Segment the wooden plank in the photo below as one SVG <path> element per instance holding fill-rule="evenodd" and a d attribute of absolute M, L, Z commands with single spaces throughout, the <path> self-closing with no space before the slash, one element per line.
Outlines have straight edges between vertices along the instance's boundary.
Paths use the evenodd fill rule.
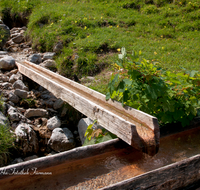
<path fill-rule="evenodd" d="M 127 190 L 131 189 L 144 190 L 146 189 L 151 190 L 164 190 L 168 189 L 170 190 L 177 189 L 181 189 L 199 181 L 200 179 L 200 155 L 197 155 L 192 157 L 176 163 L 151 171 L 146 173 L 115 184 L 102 188 L 100 189 L 103 190 Z"/>
<path fill-rule="evenodd" d="M 117 135 L 121 139 L 130 145 L 150 155 L 154 155 L 158 152 L 160 135 L 159 127 L 158 123 L 157 118 L 145 113 L 127 106 L 123 107 L 122 108 L 121 103 L 112 100 L 106 101 L 104 95 L 75 82 L 30 62 L 26 61 L 23 63 L 16 63 L 20 72 L 31 79 L 50 91 L 58 98 L 62 99 L 68 103 L 76 109 L 93 120 L 97 119 L 98 123 L 111 132 Z"/>

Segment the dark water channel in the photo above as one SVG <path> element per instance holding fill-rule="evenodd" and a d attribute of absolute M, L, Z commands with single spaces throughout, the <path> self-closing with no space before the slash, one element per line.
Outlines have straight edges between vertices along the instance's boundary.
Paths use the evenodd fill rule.
<path fill-rule="evenodd" d="M 160 141 L 160 146 L 159 153 L 153 157 L 151 157 L 136 150 L 130 147 L 100 155 L 74 162 L 71 164 L 65 163 L 61 165 L 52 167 L 44 171 L 52 172 L 52 176 L 34 176 L 34 180 L 29 175 L 29 178 L 23 179 L 22 177 L 22 183 L 27 182 L 27 185 L 24 184 L 24 188 L 18 188 L 21 189 L 44 189 L 53 190 L 62 189 L 75 190 L 98 189 L 121 181 L 167 165 L 173 163 L 177 162 L 190 157 L 196 155 L 200 153 L 200 127 L 191 130 L 182 132 L 177 134 L 161 138 Z"/>

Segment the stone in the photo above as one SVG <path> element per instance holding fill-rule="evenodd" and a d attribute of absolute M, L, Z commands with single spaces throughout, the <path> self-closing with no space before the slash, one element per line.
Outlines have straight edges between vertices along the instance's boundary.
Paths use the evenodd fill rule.
<path fill-rule="evenodd" d="M 68 108 L 65 106 L 63 106 L 61 113 L 61 115 L 59 116 L 63 117 L 67 114 Z"/>
<path fill-rule="evenodd" d="M 18 80 L 14 82 L 13 85 L 14 90 L 15 89 L 19 89 L 23 90 L 28 91 L 28 87 L 26 87 L 24 83 L 20 80 Z"/>
<path fill-rule="evenodd" d="M 0 86 L 1 88 L 6 89 L 7 89 L 13 85 L 8 82 L 3 82 L 5 83 L 1 83 Z"/>
<path fill-rule="evenodd" d="M 11 47 L 11 45 L 8 49 L 9 52 L 16 52 L 20 50 L 18 47 Z"/>
<path fill-rule="evenodd" d="M 12 92 L 10 92 L 8 98 L 9 96 L 9 100 L 14 103 L 17 104 L 19 101 L 19 97 Z"/>
<path fill-rule="evenodd" d="M 89 76 L 86 77 L 86 78 L 91 81 L 95 80 L 95 77 Z"/>
<path fill-rule="evenodd" d="M 9 124 L 9 121 L 7 117 L 0 111 L 0 125 L 1 125 L 5 126 Z"/>
<path fill-rule="evenodd" d="M 17 128 L 18 124 L 17 122 L 13 122 L 11 125 L 11 128 L 14 130 Z"/>
<path fill-rule="evenodd" d="M 31 123 L 31 121 L 29 120 L 23 115 L 15 108 L 13 106 L 9 106 L 8 110 L 7 113 L 8 111 L 8 116 L 11 122 L 12 120 L 12 122 L 19 121 L 29 123 Z"/>
<path fill-rule="evenodd" d="M 8 110 L 8 114 L 9 118 L 12 122 L 15 121 L 19 121 L 20 119 L 20 115 L 16 108 L 15 108 L 11 106 L 10 107 Z"/>
<path fill-rule="evenodd" d="M 13 102 L 9 101 L 7 103 L 12 106 L 14 107 L 15 105 Z"/>
<path fill-rule="evenodd" d="M 41 55 L 39 54 L 34 54 L 29 57 L 29 61 L 35 63 L 36 64 L 40 64 L 42 61 Z"/>
<path fill-rule="evenodd" d="M 52 132 L 51 138 L 50 138 L 48 142 L 48 146 L 52 149 L 57 152 L 61 152 L 66 151 L 75 147 L 75 144 L 73 135 L 71 131 L 67 128 L 55 128 Z"/>
<path fill-rule="evenodd" d="M 85 135 L 84 137 L 87 127 L 91 124 L 93 124 L 93 120 L 92 120 L 89 118 L 82 118 L 79 122 L 77 128 L 78 126 L 78 130 L 80 138 L 82 145 L 83 145 L 86 138 Z"/>
<path fill-rule="evenodd" d="M 34 155 L 24 158 L 24 161 L 28 161 L 31 160 L 38 158 L 38 156 L 37 155 Z"/>
<path fill-rule="evenodd" d="M 59 98 L 59 99 L 56 100 L 53 105 L 53 108 L 56 110 L 62 107 L 64 103 L 64 101 L 63 100 Z"/>
<path fill-rule="evenodd" d="M 11 46 L 16 44 L 12 41 L 12 40 L 11 38 L 10 40 L 6 42 L 6 46 Z M 9 51 L 10 51 L 10 50 L 9 49 Z"/>
<path fill-rule="evenodd" d="M 13 38 L 17 37 L 19 34 L 20 33 L 13 33 L 13 35 L 12 33 L 10 37 Z M 15 43 L 14 41 L 13 43 Z M 11 40 L 12 40 L 12 39 L 11 38 Z"/>
<path fill-rule="evenodd" d="M 55 98 L 55 97 L 52 93 L 47 90 L 43 91 L 41 94 L 41 98 L 44 99 L 48 99 Z M 39 88 L 38 90 L 40 90 Z"/>
<path fill-rule="evenodd" d="M 18 71 L 18 69 L 13 69 L 15 70 L 12 70 L 8 73 L 10 77 L 12 74 L 20 74 L 22 76 Z"/>
<path fill-rule="evenodd" d="M 9 77 L 5 75 L 1 75 L 0 77 L 0 81 L 1 80 L 4 82 L 8 82 L 9 81 Z"/>
<path fill-rule="evenodd" d="M 0 69 L 6 70 L 10 70 L 14 69 L 16 65 L 15 64 L 15 59 L 11 56 L 4 56 L 4 57 L 0 59 Z"/>
<path fill-rule="evenodd" d="M 47 68 L 56 68 L 56 62 L 54 60 L 48 59 L 43 62 L 39 64 L 41 66 Z"/>
<path fill-rule="evenodd" d="M 56 55 L 55 54 L 54 52 L 48 52 L 44 53 L 43 57 L 43 61 L 50 59 L 54 59 L 52 58 Z"/>
<path fill-rule="evenodd" d="M 20 33 L 19 33 L 14 37 L 13 36 L 12 41 L 17 44 L 19 44 L 23 42 L 24 40 L 24 36 Z"/>
<path fill-rule="evenodd" d="M 44 105 L 49 108 L 52 108 L 54 103 L 53 101 L 49 99 L 50 100 L 43 101 L 45 100 L 41 101 L 42 105 Z"/>
<path fill-rule="evenodd" d="M 46 117 L 48 115 L 48 111 L 44 109 L 36 108 L 38 109 L 32 109 L 30 108 L 26 110 L 24 114 L 24 115 L 26 118 L 35 117 Z"/>
<path fill-rule="evenodd" d="M 39 145 L 37 136 L 35 132 L 32 128 L 30 124 L 24 123 L 20 123 L 15 130 L 16 137 L 17 137 L 16 141 L 18 144 L 21 151 L 24 156 L 31 153 L 31 154 L 36 153 L 36 155 L 39 149 Z"/>
<path fill-rule="evenodd" d="M 89 118 L 82 118 L 79 122 L 77 128 L 78 126 L 78 130 L 80 138 L 82 144 L 83 146 L 86 136 L 85 138 L 85 133 L 87 129 L 88 126 L 94 123 L 94 121 Z M 101 129 L 103 128 L 99 125 L 98 125 L 95 123 L 92 128 L 95 129 L 99 128 Z"/>
<path fill-rule="evenodd" d="M 10 84 L 11 83 L 13 83 L 18 80 L 19 80 L 23 81 L 21 80 L 23 79 L 21 74 L 19 73 L 15 74 L 12 74 L 9 79 Z"/>
<path fill-rule="evenodd" d="M 0 56 L 3 55 L 8 55 L 8 52 L 6 51 L 0 51 Z"/>
<path fill-rule="evenodd" d="M 20 113 L 24 113 L 26 110 L 26 109 L 19 107 L 17 107 L 17 109 Z"/>
<path fill-rule="evenodd" d="M 9 27 L 4 24 L 0 24 L 0 33 L 2 37 L 0 44 L 0 49 L 3 49 L 4 46 L 10 37 L 10 31 Z"/>
<path fill-rule="evenodd" d="M 23 99 L 26 99 L 28 95 L 28 92 L 24 90 L 18 89 L 17 88 L 14 92 L 14 94 Z"/>
<path fill-rule="evenodd" d="M 57 116 L 55 116 L 51 118 L 47 121 L 47 128 L 51 130 L 55 130 L 53 129 L 58 128 L 61 126 L 61 122 Z"/>
<path fill-rule="evenodd" d="M 56 53 L 60 53 L 62 50 L 63 46 L 62 42 L 59 42 L 54 46 L 53 51 Z"/>
<path fill-rule="evenodd" d="M 27 30 L 27 27 L 25 26 L 24 25 L 21 29 L 25 31 Z"/>
<path fill-rule="evenodd" d="M 19 33 L 20 29 L 20 28 L 15 27 L 10 30 L 10 31 L 12 34 L 15 33 Z"/>
<path fill-rule="evenodd" d="M 23 162 L 23 159 L 21 158 L 15 158 L 12 162 L 11 164 L 15 164 Z"/>

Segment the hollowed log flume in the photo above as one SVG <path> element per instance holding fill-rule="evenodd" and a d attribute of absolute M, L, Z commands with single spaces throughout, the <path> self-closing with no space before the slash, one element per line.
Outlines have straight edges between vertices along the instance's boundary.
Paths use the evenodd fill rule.
<path fill-rule="evenodd" d="M 127 106 L 122 106 L 119 102 L 111 100 L 106 101 L 105 95 L 91 89 L 73 81 L 58 74 L 44 68 L 40 66 L 27 61 L 23 63 L 17 62 L 18 70 L 24 75 L 28 77 L 42 86 L 54 94 L 58 98 L 60 98 L 65 101 L 79 111 L 93 120 L 97 120 L 99 124 L 111 132 L 130 145 L 139 150 L 152 156 L 156 154 L 159 148 L 160 132 L 158 123 L 157 118 L 138 110 L 132 108 Z"/>

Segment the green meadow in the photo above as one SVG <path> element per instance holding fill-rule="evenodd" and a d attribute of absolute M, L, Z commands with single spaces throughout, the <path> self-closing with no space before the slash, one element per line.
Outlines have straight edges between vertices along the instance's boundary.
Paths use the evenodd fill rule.
<path fill-rule="evenodd" d="M 6 11 L 16 15 L 23 13 L 27 13 L 29 19 L 27 35 L 33 42 L 32 47 L 40 52 L 52 51 L 54 46 L 60 41 L 63 45 L 62 53 L 56 55 L 57 68 L 61 74 L 70 78 L 75 74 L 80 78 L 88 75 L 95 76 L 98 82 L 93 81 L 89 86 L 103 93 L 110 78 L 110 74 L 115 70 L 113 65 L 117 59 L 118 52 L 123 46 L 130 53 L 134 50 L 142 53 L 141 58 L 160 63 L 162 67 L 171 71 L 180 71 L 183 67 L 187 70 L 200 70 L 200 4 L 199 0 L 122 0 L 61 0 L 45 0 L 41 1 L 37 0 L 1 0 L 1 15 L 4 16 Z"/>

